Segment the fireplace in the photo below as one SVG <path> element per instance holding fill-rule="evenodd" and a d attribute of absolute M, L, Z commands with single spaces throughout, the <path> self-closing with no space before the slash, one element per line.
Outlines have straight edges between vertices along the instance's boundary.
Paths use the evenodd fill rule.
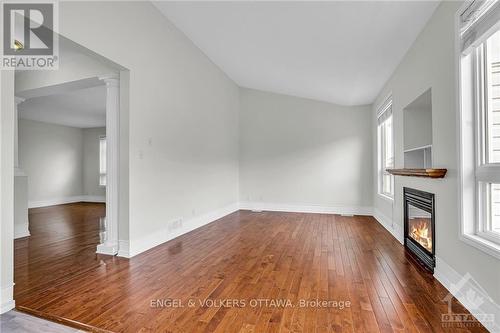
<path fill-rule="evenodd" d="M 404 230 L 404 242 L 406 249 L 410 251 L 414 258 L 428 270 L 433 272 L 435 265 L 435 218 L 434 213 L 435 209 L 434 194 L 406 187 L 403 189 L 404 199 L 404 215 L 405 219 Z"/>

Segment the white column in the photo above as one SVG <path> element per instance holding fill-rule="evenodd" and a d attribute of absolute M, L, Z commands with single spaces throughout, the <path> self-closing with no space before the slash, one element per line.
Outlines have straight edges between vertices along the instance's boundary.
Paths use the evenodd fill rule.
<path fill-rule="evenodd" d="M 18 141 L 19 143 L 18 136 L 18 119 L 19 117 L 18 112 L 18 108 L 19 104 L 23 102 L 25 99 L 19 97 L 15 97 L 14 121 L 14 166 L 16 171 L 14 172 L 18 172 L 20 168 L 19 167 L 19 160 Z"/>
<path fill-rule="evenodd" d="M 0 249 L 1 253 L 0 258 L 0 313 L 7 312 L 16 306 L 13 298 L 14 272 L 14 246 L 13 242 L 14 238 L 14 199 L 12 194 L 14 189 L 14 176 L 13 172 L 14 158 L 14 111 L 15 107 L 14 98 L 14 71 L 6 70 L 0 70 L 0 114 L 1 118 L 0 125 Z"/>
<path fill-rule="evenodd" d="M 29 228 L 28 201 L 28 183 L 27 176 L 20 167 L 19 162 L 19 152 L 18 109 L 19 104 L 23 102 L 24 98 L 15 97 L 14 118 L 14 239 L 30 236 Z"/>
<path fill-rule="evenodd" d="M 107 94 L 106 99 L 106 141 L 107 151 L 106 162 L 107 166 L 106 203 L 106 234 L 105 241 L 97 246 L 97 253 L 112 255 L 118 254 L 118 182 L 119 124 L 120 92 L 119 79 L 118 74 L 99 78 L 105 82 Z"/>

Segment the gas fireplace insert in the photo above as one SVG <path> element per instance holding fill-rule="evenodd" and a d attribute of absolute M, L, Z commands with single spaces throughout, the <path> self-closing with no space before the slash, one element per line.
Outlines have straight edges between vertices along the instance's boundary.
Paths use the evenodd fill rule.
<path fill-rule="evenodd" d="M 434 194 L 406 187 L 403 189 L 404 201 L 404 215 L 405 219 L 404 230 L 404 244 L 406 248 L 412 255 L 422 266 L 433 273 L 435 265 L 435 205 Z"/>

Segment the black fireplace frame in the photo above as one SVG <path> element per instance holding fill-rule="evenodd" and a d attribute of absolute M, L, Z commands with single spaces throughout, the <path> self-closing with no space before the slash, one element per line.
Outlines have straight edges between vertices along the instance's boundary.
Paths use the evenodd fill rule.
<path fill-rule="evenodd" d="M 405 247 L 425 268 L 433 273 L 435 266 L 435 249 L 436 245 L 435 228 L 435 198 L 434 194 L 406 187 L 403 188 L 404 208 L 404 243 Z M 426 249 L 409 235 L 409 219 L 408 212 L 409 204 L 425 211 L 431 214 L 432 246 L 432 253 Z"/>

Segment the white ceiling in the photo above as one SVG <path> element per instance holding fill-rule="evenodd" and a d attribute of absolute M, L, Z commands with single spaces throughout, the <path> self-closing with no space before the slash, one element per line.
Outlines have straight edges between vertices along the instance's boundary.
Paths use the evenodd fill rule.
<path fill-rule="evenodd" d="M 50 123 L 81 128 L 104 127 L 105 121 L 106 89 L 104 85 L 94 86 L 94 87 L 69 91 L 61 90 L 61 92 L 44 96 L 30 98 L 23 102 L 19 106 L 19 118 L 28 119 Z"/>
<path fill-rule="evenodd" d="M 359 105 L 372 103 L 438 5 L 438 1 L 375 1 L 289 2 L 239 1 L 229 2 L 166 2 L 155 3 L 162 13 L 182 31 L 217 65 L 240 86 L 320 100 L 346 105 Z"/>

